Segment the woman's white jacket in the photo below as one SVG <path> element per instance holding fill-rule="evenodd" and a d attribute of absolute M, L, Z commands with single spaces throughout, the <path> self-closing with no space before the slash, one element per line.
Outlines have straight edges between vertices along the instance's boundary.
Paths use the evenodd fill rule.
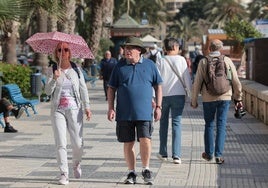
<path fill-rule="evenodd" d="M 79 67 L 77 67 L 79 71 L 79 75 L 80 77 L 79 79 L 78 74 L 73 68 L 69 69 L 67 73 L 65 74 L 67 78 L 71 81 L 73 88 L 76 100 L 78 107 L 82 107 L 85 109 L 89 109 L 90 107 L 89 101 L 88 90 L 84 79 L 83 74 Z M 52 68 L 49 68 L 47 76 L 47 82 L 45 86 L 45 92 L 47 95 L 51 95 L 51 103 L 52 111 L 56 111 L 58 107 L 60 99 L 62 87 L 62 85 L 64 78 L 64 74 L 62 71 L 60 76 L 57 80 L 53 79 L 53 72 Z"/>

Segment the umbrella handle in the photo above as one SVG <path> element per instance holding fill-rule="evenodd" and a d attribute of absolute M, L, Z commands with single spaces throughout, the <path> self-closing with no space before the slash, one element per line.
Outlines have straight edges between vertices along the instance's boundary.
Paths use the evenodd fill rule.
<path fill-rule="evenodd" d="M 59 71 L 61 66 L 62 60 L 62 54 L 63 50 L 60 51 L 60 53 L 59 64 L 57 68 Z M 61 50 L 62 48 L 63 44 L 61 44 Z"/>

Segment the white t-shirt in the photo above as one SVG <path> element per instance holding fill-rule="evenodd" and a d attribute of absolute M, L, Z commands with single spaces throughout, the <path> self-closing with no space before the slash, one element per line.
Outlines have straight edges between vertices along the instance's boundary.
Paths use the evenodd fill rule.
<path fill-rule="evenodd" d="M 185 90 L 181 82 L 170 66 L 166 59 L 168 59 L 173 68 L 179 74 L 181 78 L 188 90 L 189 91 L 191 91 L 191 79 L 190 75 L 185 58 L 179 55 L 166 55 L 156 62 L 158 69 L 163 80 L 162 87 L 163 92 L 163 96 L 185 95 L 186 95 Z"/>
<path fill-rule="evenodd" d="M 72 83 L 66 76 L 67 73 L 68 75 L 68 69 L 66 70 L 64 70 L 64 80 L 62 84 L 62 87 L 60 100 L 58 108 L 61 110 L 76 109 L 78 108 L 77 104 L 75 100 L 75 96 L 73 88 Z"/>

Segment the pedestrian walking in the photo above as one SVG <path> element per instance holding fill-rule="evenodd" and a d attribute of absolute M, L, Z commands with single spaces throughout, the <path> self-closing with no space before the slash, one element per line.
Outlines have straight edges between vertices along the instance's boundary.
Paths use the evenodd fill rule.
<path fill-rule="evenodd" d="M 171 122 L 172 129 L 172 159 L 175 164 L 181 164 L 181 120 L 183 111 L 185 104 L 186 92 L 183 86 L 186 86 L 188 91 L 192 90 L 191 89 L 191 79 L 190 74 L 188 70 L 187 63 L 184 57 L 179 54 L 179 42 L 174 38 L 168 38 L 164 40 L 164 49 L 166 54 L 161 60 L 156 62 L 156 64 L 160 72 L 160 74 L 163 80 L 162 88 L 163 90 L 162 111 L 162 115 L 160 121 L 160 127 L 159 131 L 160 145 L 159 149 L 158 158 L 164 161 L 168 161 L 167 140 L 168 136 L 169 118 L 171 113 L 172 124 Z"/>
<path fill-rule="evenodd" d="M 124 50 L 125 59 L 120 61 L 115 67 L 108 85 L 108 120 L 116 120 L 116 132 L 118 141 L 124 143 L 124 155 L 126 163 L 128 167 L 128 174 L 124 184 L 135 184 L 137 175 L 136 170 L 136 159 L 134 146 L 136 137 L 139 142 L 140 148 L 140 153 L 142 165 L 142 174 L 145 184 L 153 184 L 152 172 L 150 171 L 149 166 L 151 151 L 151 138 L 153 130 L 152 115 L 153 109 L 152 105 L 153 95 L 153 88 L 155 92 L 155 97 L 156 107 L 154 111 L 154 118 L 156 122 L 161 118 L 162 100 L 162 89 L 161 85 L 162 80 L 158 71 L 154 63 L 147 59 L 142 57 L 141 54 L 145 53 L 146 51 L 141 40 L 135 37 L 128 38 L 123 46 Z M 115 102 L 116 97 L 116 111 L 114 106 Z"/>
<path fill-rule="evenodd" d="M 48 78 L 45 90 L 46 94 L 51 96 L 51 118 L 55 141 L 57 157 L 57 161 L 60 172 L 59 184 L 65 185 L 69 183 L 69 174 L 67 154 L 67 142 L 66 133 L 69 132 L 72 149 L 72 154 L 73 172 L 75 178 L 80 178 L 82 174 L 81 165 L 83 150 L 83 110 L 84 108 L 87 120 L 90 120 L 91 114 L 89 103 L 88 91 L 83 74 L 80 69 L 74 63 L 70 61 L 71 57 L 71 51 L 67 42 L 59 42 L 54 53 L 57 64 L 52 66 L 48 74 Z"/>
<path fill-rule="evenodd" d="M 111 56 L 111 52 L 108 50 L 107 50 L 104 55 L 105 57 L 101 60 L 100 65 L 100 78 L 103 79 L 103 87 L 106 99 L 107 101 L 107 85 L 109 81 L 111 74 L 113 70 L 113 69 L 117 63 L 117 60 Z"/>
<path fill-rule="evenodd" d="M 242 101 L 242 87 L 238 77 L 236 69 L 231 59 L 226 56 L 222 56 L 221 52 L 220 52 L 223 48 L 223 42 L 217 39 L 211 41 L 209 49 L 210 51 L 209 55 L 204 58 L 200 60 L 197 70 L 195 79 L 193 84 L 191 105 L 194 109 L 198 107 L 198 96 L 201 91 L 203 106 L 203 110 L 205 123 L 204 140 L 205 150 L 202 154 L 202 158 L 208 161 L 212 160 L 215 155 L 216 164 L 221 164 L 225 162 L 223 156 L 226 133 L 226 125 L 227 117 L 231 100 L 233 98 L 235 102 L 236 106 L 243 106 Z M 218 78 L 214 77 L 214 81 L 224 76 L 220 83 L 219 81 L 214 89 L 210 86 L 213 82 L 209 79 L 211 75 L 216 72 L 211 71 L 210 67 L 217 67 L 219 62 L 211 64 L 212 63 L 209 59 L 219 59 L 223 57 L 223 63 L 226 70 L 218 70 L 223 72 L 217 75 Z M 215 94 L 216 88 L 222 85 L 227 81 L 227 86 L 222 87 L 225 88 L 222 93 Z M 214 140 L 214 129 L 216 123 L 216 137 Z"/>

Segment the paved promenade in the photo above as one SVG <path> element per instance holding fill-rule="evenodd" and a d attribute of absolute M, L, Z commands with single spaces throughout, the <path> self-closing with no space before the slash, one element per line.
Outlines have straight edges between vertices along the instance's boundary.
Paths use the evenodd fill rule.
<path fill-rule="evenodd" d="M 102 88 L 102 83 L 98 80 L 96 88 L 89 88 L 90 97 L 93 116 L 91 121 L 85 123 L 84 132 L 84 143 L 85 147 L 82 165 L 83 174 L 81 179 L 74 179 L 70 168 L 70 184 L 65 187 L 76 188 L 92 188 L 127 187 L 153 187 L 157 188 L 178 187 L 214 187 L 229 188 L 233 187 L 264 188 L 268 188 L 268 127 L 248 114 L 241 120 L 233 118 L 234 111 L 232 107 L 230 108 L 224 157 L 226 162 L 222 165 L 217 165 L 213 162 L 202 161 L 201 154 L 204 150 L 203 134 L 204 128 L 204 122 L 202 118 L 202 108 L 200 107 L 194 111 L 187 102 L 182 121 L 182 164 L 176 165 L 171 162 L 162 162 L 156 158 L 159 142 L 158 132 L 159 123 L 155 123 L 155 129 L 152 140 L 153 144 L 151 163 L 150 167 L 153 172 L 154 179 L 154 185 L 150 186 L 142 184 L 141 171 L 141 163 L 139 153 L 137 156 L 138 161 L 137 166 L 138 177 L 136 185 L 125 185 L 122 183 L 126 176 L 127 170 L 123 156 L 123 145 L 117 142 L 115 134 L 115 122 L 111 123 L 106 119 L 107 106 Z M 53 135 L 50 121 L 49 108 L 50 103 L 41 103 L 37 106 L 38 114 L 27 118 L 25 114 L 18 120 L 11 116 L 14 127 L 20 131 L 14 134 L 0 132 L 0 188 L 47 188 L 62 187 L 64 186 L 57 185 L 59 172 L 56 166 L 55 152 Z M 171 143 L 169 138 L 169 151 L 171 151 Z M 68 155 L 71 157 L 70 146 Z"/>

